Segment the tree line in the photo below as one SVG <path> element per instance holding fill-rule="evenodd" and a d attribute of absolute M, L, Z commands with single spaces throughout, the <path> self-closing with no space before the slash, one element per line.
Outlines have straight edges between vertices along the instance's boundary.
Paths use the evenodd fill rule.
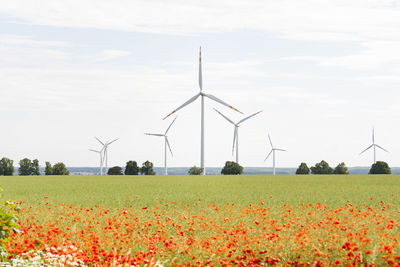
<path fill-rule="evenodd" d="M 25 158 L 21 160 L 20 159 L 19 164 L 18 175 L 22 176 L 41 175 L 40 170 L 39 161 L 36 159 L 32 160 Z M 46 162 L 45 175 L 69 175 L 69 171 L 67 169 L 65 164 L 61 162 L 56 163 L 52 166 L 50 162 Z M 14 161 L 8 158 L 4 157 L 0 161 L 0 176 L 13 176 L 15 171 L 14 165 Z"/>
<path fill-rule="evenodd" d="M 322 160 L 322 161 L 309 168 L 305 162 L 301 163 L 296 171 L 296 174 L 303 175 L 313 174 L 317 175 L 336 174 L 342 175 L 345 174 L 349 174 L 348 169 L 344 162 L 338 164 L 333 170 L 326 161 Z M 368 174 L 391 174 L 391 170 L 389 166 L 386 162 L 382 161 L 376 161 L 371 167 Z"/>

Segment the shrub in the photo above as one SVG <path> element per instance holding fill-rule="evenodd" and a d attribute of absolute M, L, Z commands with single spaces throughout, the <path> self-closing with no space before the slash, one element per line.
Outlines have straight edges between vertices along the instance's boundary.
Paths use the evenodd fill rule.
<path fill-rule="evenodd" d="M 201 175 L 203 172 L 203 168 L 198 167 L 194 166 L 190 168 L 188 172 L 189 175 Z"/>
<path fill-rule="evenodd" d="M 332 174 L 333 172 L 333 170 L 326 161 L 323 160 L 319 163 L 318 163 L 314 166 L 310 168 L 313 175 L 314 174 Z"/>
<path fill-rule="evenodd" d="M 345 165 L 345 163 L 343 162 L 339 164 L 335 167 L 335 168 L 333 172 L 335 174 L 349 174 L 348 169 Z"/>
<path fill-rule="evenodd" d="M 69 172 L 66 167 L 64 163 L 60 162 L 55 164 L 54 165 L 52 168 L 52 175 L 69 175 Z"/>
<path fill-rule="evenodd" d="M 239 175 L 243 173 L 243 167 L 238 164 L 238 163 L 231 161 L 227 161 L 225 164 L 225 165 L 221 171 L 221 174 L 226 175 Z"/>
<path fill-rule="evenodd" d="M 377 161 L 376 163 L 372 164 L 371 168 L 369 172 L 369 174 L 391 174 L 391 169 L 387 163 L 383 161 Z"/>
<path fill-rule="evenodd" d="M 123 175 L 122 168 L 118 166 L 115 166 L 111 168 L 110 167 L 107 173 L 107 175 Z"/>
<path fill-rule="evenodd" d="M 139 171 L 139 168 L 136 161 L 128 161 L 126 164 L 125 171 L 125 175 L 138 175 Z"/>
<path fill-rule="evenodd" d="M 297 175 L 308 174 L 310 173 L 310 170 L 306 163 L 301 163 L 296 171 L 296 173 Z"/>

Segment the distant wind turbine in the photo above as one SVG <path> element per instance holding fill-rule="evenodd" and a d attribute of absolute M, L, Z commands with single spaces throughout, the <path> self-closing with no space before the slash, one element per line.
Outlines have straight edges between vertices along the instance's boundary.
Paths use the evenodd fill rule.
<path fill-rule="evenodd" d="M 232 151 L 232 155 L 233 155 L 235 148 L 235 140 L 236 142 L 236 163 L 239 163 L 239 148 L 238 133 L 240 124 L 252 117 L 262 112 L 262 111 L 257 112 L 243 119 L 236 123 L 235 123 L 226 116 L 216 109 L 215 108 L 213 109 L 229 122 L 234 125 L 234 133 Z"/>
<path fill-rule="evenodd" d="M 102 152 L 103 154 L 103 149 L 99 150 L 101 151 L 90 149 L 89 150 L 93 152 L 99 153 L 100 159 L 99 175 L 102 175 L 103 163 L 103 159 Z"/>
<path fill-rule="evenodd" d="M 164 171 L 164 175 L 168 175 L 167 168 L 167 145 L 170 151 L 171 155 L 173 155 L 169 142 L 167 134 L 172 125 L 175 121 L 177 117 L 175 117 L 175 118 L 172 122 L 167 129 L 164 134 L 157 134 L 149 133 L 145 133 L 145 135 L 149 135 L 154 136 L 164 137 Z"/>
<path fill-rule="evenodd" d="M 268 135 L 269 141 L 271 145 L 271 150 L 268 155 L 265 159 L 264 161 L 266 161 L 268 159 L 272 152 L 273 156 L 273 175 L 277 174 L 276 173 L 275 168 L 275 151 L 285 151 L 287 150 L 276 148 L 274 147 L 271 140 L 269 133 Z"/>
<path fill-rule="evenodd" d="M 119 140 L 119 138 L 115 139 L 114 140 L 105 142 L 105 143 L 101 141 L 96 137 L 94 138 L 103 145 L 103 148 L 100 150 L 103 152 L 102 155 L 102 165 L 101 170 L 105 161 L 105 174 L 107 174 L 108 168 L 108 146 L 114 142 L 118 140 Z M 101 171 L 102 173 L 102 170 Z"/>
<path fill-rule="evenodd" d="M 201 48 L 200 46 L 199 65 L 199 82 L 200 92 L 191 98 L 183 104 L 177 108 L 165 117 L 163 119 L 167 118 L 168 117 L 184 107 L 195 101 L 200 95 L 201 97 L 201 153 L 200 166 L 203 170 L 203 175 L 205 175 L 205 161 L 204 144 L 205 140 L 204 135 L 204 97 L 206 97 L 232 109 L 240 113 L 243 113 L 238 110 L 220 99 L 210 94 L 207 94 L 202 91 L 203 89 L 202 77 L 201 52 Z"/>
<path fill-rule="evenodd" d="M 366 151 L 373 147 L 374 155 L 374 163 L 376 163 L 376 147 L 380 148 L 381 149 L 386 152 L 390 152 L 388 151 L 382 147 L 377 144 L 375 144 L 374 129 L 373 127 L 372 134 L 372 144 L 364 150 L 358 155 L 360 155 Z"/>

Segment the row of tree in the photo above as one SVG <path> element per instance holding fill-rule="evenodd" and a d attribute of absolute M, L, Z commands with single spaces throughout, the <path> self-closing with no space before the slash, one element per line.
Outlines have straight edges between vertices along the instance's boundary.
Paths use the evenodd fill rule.
<path fill-rule="evenodd" d="M 136 161 L 128 161 L 125 168 L 124 173 L 122 167 L 118 166 L 113 167 L 108 169 L 107 175 L 124 175 L 122 174 L 129 175 L 139 175 L 139 173 L 143 175 L 155 175 L 155 171 L 153 169 L 153 163 L 147 160 L 143 164 L 142 162 L 142 167 L 139 167 Z"/>
<path fill-rule="evenodd" d="M 296 174 L 305 175 L 307 175 L 311 173 L 312 174 L 320 175 L 321 174 L 349 174 L 348 169 L 343 161 L 342 163 L 341 163 L 337 165 L 334 169 L 330 167 L 328 163 L 326 161 L 322 160 L 322 161 L 309 168 L 305 162 L 301 163 L 296 171 Z M 386 162 L 382 161 L 378 161 L 372 165 L 369 171 L 369 174 L 391 174 L 391 170 L 389 166 Z"/>
<path fill-rule="evenodd" d="M 19 164 L 18 175 L 23 176 L 37 175 L 41 175 L 40 170 L 39 161 L 36 159 L 32 160 L 25 158 L 21 160 L 20 159 Z M 45 175 L 69 175 L 69 171 L 67 169 L 64 163 L 60 162 L 53 165 L 55 166 L 51 166 L 50 162 L 46 162 Z M 0 176 L 13 176 L 15 171 L 13 164 L 13 160 L 3 157 L 0 161 Z"/>

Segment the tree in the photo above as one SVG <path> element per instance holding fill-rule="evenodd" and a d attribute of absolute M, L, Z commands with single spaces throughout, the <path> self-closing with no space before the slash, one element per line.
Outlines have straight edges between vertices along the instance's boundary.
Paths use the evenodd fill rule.
<path fill-rule="evenodd" d="M 343 161 L 342 163 L 341 163 L 335 167 L 334 171 L 332 172 L 335 174 L 349 174 L 348 169 Z"/>
<path fill-rule="evenodd" d="M 69 175 L 69 172 L 66 167 L 64 163 L 60 162 L 55 164 L 54 165 L 52 168 L 52 175 Z"/>
<path fill-rule="evenodd" d="M 326 161 L 323 160 L 319 163 L 318 163 L 314 166 L 310 168 L 313 175 L 314 174 L 332 174 L 333 172 L 333 170 Z"/>
<path fill-rule="evenodd" d="M 11 160 L 5 157 L 3 157 L 0 161 L 0 175 L 8 176 L 12 176 L 14 173 L 14 171 L 13 160 Z"/>
<path fill-rule="evenodd" d="M 302 162 L 304 163 L 301 163 L 296 171 L 296 173 L 297 175 L 306 174 L 308 175 L 310 172 L 310 170 L 306 163 Z"/>
<path fill-rule="evenodd" d="M 108 169 L 107 175 L 123 175 L 122 168 L 119 166 L 115 166 L 113 167 Z"/>
<path fill-rule="evenodd" d="M 139 171 L 139 168 L 136 161 L 128 161 L 126 164 L 125 171 L 125 175 L 138 175 Z"/>
<path fill-rule="evenodd" d="M 39 161 L 36 159 L 35 158 L 32 162 L 32 166 L 31 175 L 40 175 L 40 170 Z"/>
<path fill-rule="evenodd" d="M 198 167 L 194 166 L 193 167 L 192 166 L 188 172 L 189 175 L 201 175 L 203 172 L 203 168 Z"/>
<path fill-rule="evenodd" d="M 45 175 L 51 175 L 53 174 L 53 170 L 52 166 L 50 162 L 45 162 L 46 165 L 45 170 Z"/>
<path fill-rule="evenodd" d="M 377 161 L 376 163 L 372 164 L 371 168 L 369 172 L 369 174 L 391 174 L 391 169 L 387 163 L 383 161 Z"/>
<path fill-rule="evenodd" d="M 18 172 L 20 176 L 26 176 L 31 175 L 31 169 L 32 163 L 30 159 L 26 158 L 23 159 L 19 161 L 19 163 L 20 166 Z"/>
<path fill-rule="evenodd" d="M 153 163 L 151 163 L 151 162 L 147 160 L 147 161 L 143 163 L 141 168 L 140 169 L 140 173 L 143 175 L 155 175 L 155 173 L 153 169 Z"/>
<path fill-rule="evenodd" d="M 243 167 L 238 164 L 238 163 L 231 161 L 226 161 L 225 165 L 221 171 L 221 174 L 226 175 L 239 175 L 243 173 Z"/>

